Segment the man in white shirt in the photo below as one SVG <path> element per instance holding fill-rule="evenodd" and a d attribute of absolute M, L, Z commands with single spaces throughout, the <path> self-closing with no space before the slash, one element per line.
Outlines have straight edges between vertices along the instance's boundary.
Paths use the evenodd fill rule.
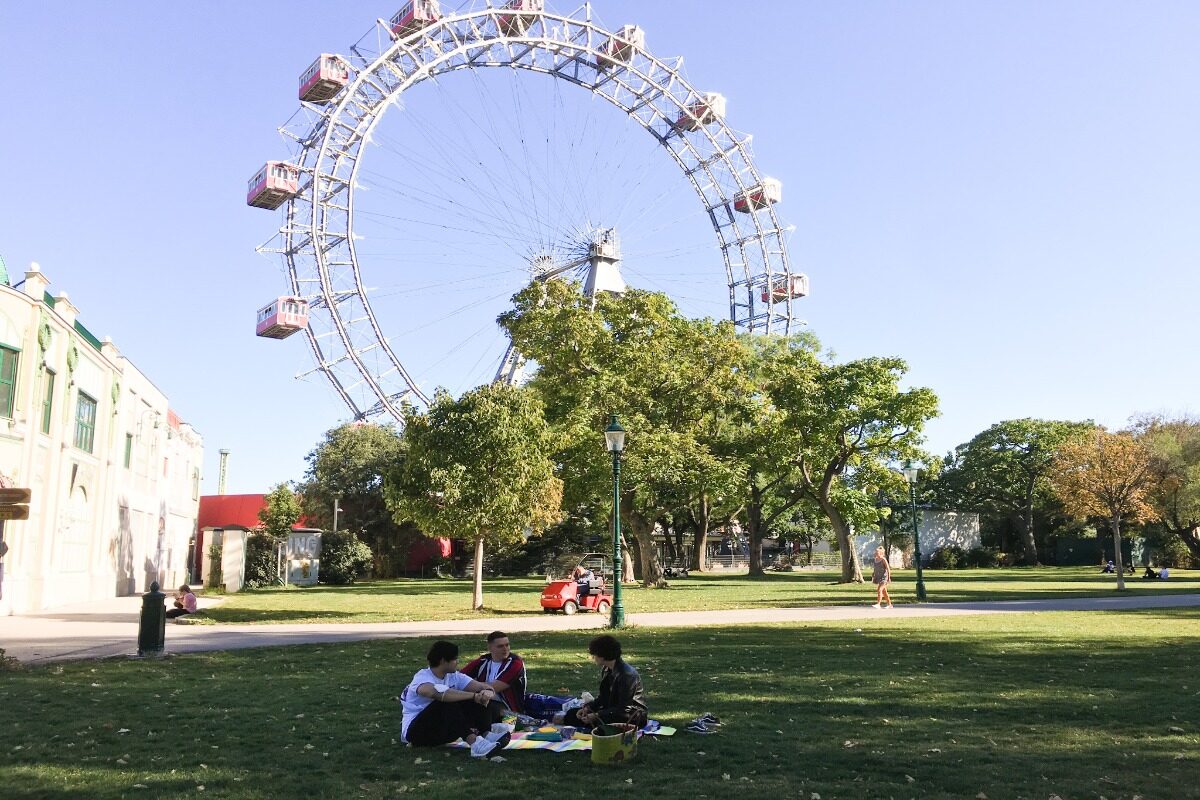
<path fill-rule="evenodd" d="M 473 757 L 489 757 L 508 745 L 512 727 L 502 722 L 503 705 L 494 701 L 495 693 L 492 688 L 457 671 L 458 646 L 448 641 L 436 641 L 426 655 L 430 666 L 417 672 L 400 695 L 403 715 L 401 738 L 413 746 L 438 746 L 463 738 L 470 746 Z"/>

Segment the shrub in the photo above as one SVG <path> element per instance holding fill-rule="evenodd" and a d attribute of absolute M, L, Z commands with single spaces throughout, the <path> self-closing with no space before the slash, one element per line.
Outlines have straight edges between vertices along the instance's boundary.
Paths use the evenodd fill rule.
<path fill-rule="evenodd" d="M 261 532 L 252 532 L 247 537 L 245 547 L 245 561 L 244 586 L 248 588 L 260 588 L 274 585 L 278 578 L 278 547 L 273 538 Z"/>
<path fill-rule="evenodd" d="M 372 565 L 372 553 L 369 547 L 359 539 L 354 532 L 346 531 L 326 532 L 322 537 L 320 563 L 318 575 L 319 582 L 327 584 L 343 585 L 352 583 Z"/>
<path fill-rule="evenodd" d="M 0 648 L 0 672 L 9 671 L 18 671 L 21 667 L 20 662 L 15 658 L 8 656 L 3 648 Z"/>
<path fill-rule="evenodd" d="M 930 568 L 939 569 L 955 569 L 959 568 L 965 564 L 966 553 L 959 545 L 948 545 L 935 551 L 931 554 L 929 564 Z"/>
<path fill-rule="evenodd" d="M 980 547 L 976 547 L 966 552 L 962 566 L 973 568 L 988 568 L 1000 566 L 1000 560 L 1001 554 L 995 549 Z"/>
<path fill-rule="evenodd" d="M 1194 560 L 1188 547 L 1177 536 L 1169 536 L 1153 546 L 1151 558 L 1153 563 L 1158 567 L 1187 568 L 1194 566 Z"/>

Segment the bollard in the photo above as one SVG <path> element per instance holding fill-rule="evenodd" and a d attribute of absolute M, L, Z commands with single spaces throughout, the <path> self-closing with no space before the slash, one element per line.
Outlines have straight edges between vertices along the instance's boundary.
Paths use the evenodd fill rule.
<path fill-rule="evenodd" d="M 165 594 L 160 591 L 159 583 L 156 581 L 151 583 L 150 590 L 143 595 L 143 603 L 140 615 L 138 637 L 138 655 L 144 657 L 157 657 L 165 655 Z"/>

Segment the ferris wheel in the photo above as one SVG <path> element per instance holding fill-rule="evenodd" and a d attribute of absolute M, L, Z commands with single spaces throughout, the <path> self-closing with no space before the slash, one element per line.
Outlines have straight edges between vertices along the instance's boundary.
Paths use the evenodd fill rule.
<path fill-rule="evenodd" d="M 494 322 L 513 294 L 530 282 L 563 275 L 578 277 L 588 294 L 635 287 L 666 291 L 686 312 L 727 317 L 743 332 L 790 333 L 798 324 L 792 306 L 809 291 L 806 277 L 789 266 L 786 229 L 775 212 L 782 184 L 760 172 L 752 160 L 749 136 L 728 127 L 723 95 L 695 89 L 682 71 L 682 58 L 663 60 L 648 51 L 644 31 L 633 24 L 609 29 L 593 16 L 590 3 L 565 16 L 546 9 L 542 0 L 518 0 L 444 14 L 436 0 L 412 0 L 387 21 L 382 19 L 344 55 L 321 54 L 300 77 L 300 109 L 280 130 L 294 151 L 287 161 L 270 161 L 248 182 L 248 205 L 284 211 L 279 231 L 258 251 L 277 256 L 289 282 L 288 292 L 259 310 L 257 334 L 274 339 L 305 331 L 316 365 L 298 377 L 325 375 L 357 419 L 401 418 L 405 405 L 426 405 L 436 385 L 518 379 L 520 363 Z"/>

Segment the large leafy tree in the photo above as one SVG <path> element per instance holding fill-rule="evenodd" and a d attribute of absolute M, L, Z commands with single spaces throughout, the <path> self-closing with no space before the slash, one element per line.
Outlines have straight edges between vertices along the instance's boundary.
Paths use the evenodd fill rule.
<path fill-rule="evenodd" d="M 1136 435 L 1156 457 L 1160 471 L 1160 478 L 1151 495 L 1151 501 L 1165 530 L 1180 539 L 1196 560 L 1200 560 L 1200 419 L 1186 416 L 1175 418 L 1155 415 L 1140 418 L 1135 425 Z"/>
<path fill-rule="evenodd" d="M 404 451 L 402 435 L 392 426 L 356 422 L 343 425 L 326 432 L 324 439 L 307 455 L 308 467 L 304 483 L 299 486 L 305 515 L 317 526 L 330 530 L 334 527 L 333 511 L 335 500 L 339 508 L 337 528 L 354 530 L 372 551 L 372 573 L 377 577 L 393 577 L 404 572 L 411 544 L 421 536 L 420 532 L 409 522 L 398 523 L 387 508 L 383 486 L 385 474 L 402 460 Z"/>
<path fill-rule="evenodd" d="M 485 546 L 509 546 L 556 523 L 561 516 L 562 486 L 549 455 L 553 447 L 540 400 L 528 389 L 493 383 L 465 393 L 459 400 L 439 392 L 427 413 L 412 412 L 406 417 L 404 439 L 407 451 L 405 458 L 385 479 L 385 497 L 396 519 L 411 520 L 428 536 L 472 539 L 475 543 L 472 609 L 483 608 L 483 566 Z"/>
<path fill-rule="evenodd" d="M 1061 444 L 1052 464 L 1051 484 L 1067 512 L 1081 520 L 1097 516 L 1106 520 L 1113 535 L 1118 590 L 1124 590 L 1121 532 L 1123 523 L 1149 522 L 1158 518 L 1158 512 L 1152 504 L 1150 497 L 1157 484 L 1156 460 L 1148 447 L 1128 432 L 1112 433 L 1098 426 L 1092 434 Z"/>
<path fill-rule="evenodd" d="M 629 432 L 622 475 L 621 511 L 624 527 L 634 538 L 643 585 L 663 586 L 662 567 L 653 538 L 655 524 L 683 506 L 703 508 L 704 498 L 722 497 L 738 469 L 737 460 L 715 448 L 730 403 L 743 394 L 746 387 L 741 370 L 744 354 L 731 323 L 684 319 L 665 295 L 636 291 L 597 297 L 594 304 L 573 284 L 551 280 L 530 286 L 515 297 L 515 308 L 500 318 L 517 348 L 539 366 L 530 384 L 544 399 L 547 416 L 559 436 L 560 446 L 556 458 L 567 486 L 567 507 L 605 508 L 611 493 L 611 462 L 604 456 L 601 432 L 614 412 Z"/>
<path fill-rule="evenodd" d="M 1055 455 L 1063 444 L 1092 430 L 1092 423 L 1030 419 L 1002 421 L 991 426 L 966 443 L 958 446 L 949 457 L 938 482 L 939 497 L 945 502 L 964 508 L 974 508 L 988 514 L 1009 516 L 1015 521 L 1021 537 L 1022 559 L 1025 564 L 1035 567 L 1039 562 L 1034 526 L 1035 511 L 1053 502 L 1049 479 Z"/>
<path fill-rule="evenodd" d="M 877 489 L 895 481 L 888 464 L 922 456 L 919 445 L 924 424 L 937 414 L 937 396 L 928 388 L 900 389 L 900 382 L 908 368 L 901 359 L 873 357 L 838 363 L 820 356 L 814 346 L 774 348 L 764 369 L 765 387 L 773 407 L 785 416 L 773 429 L 790 450 L 789 459 L 794 471 L 794 493 L 815 503 L 828 518 L 841 552 L 843 582 L 862 582 L 861 566 L 852 538 L 852 527 L 872 525 L 878 518 Z"/>
<path fill-rule="evenodd" d="M 287 539 L 293 527 L 303 515 L 302 508 L 299 499 L 286 483 L 275 486 L 264 498 L 264 505 L 258 513 L 263 532 L 271 541 L 277 544 Z"/>

